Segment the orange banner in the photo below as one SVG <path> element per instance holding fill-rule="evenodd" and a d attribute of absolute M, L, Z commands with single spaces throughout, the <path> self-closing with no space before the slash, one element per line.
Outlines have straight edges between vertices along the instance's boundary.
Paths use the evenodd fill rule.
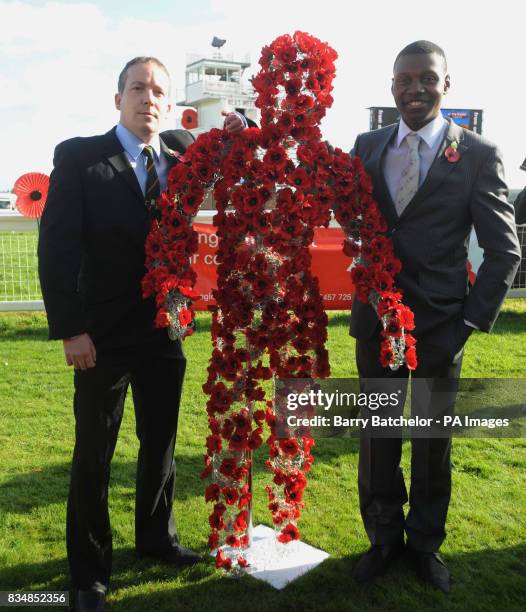
<path fill-rule="evenodd" d="M 314 241 L 310 248 L 312 259 L 312 273 L 319 278 L 321 292 L 323 296 L 325 309 L 330 310 L 350 309 L 353 289 L 349 271 L 351 260 L 342 254 L 343 231 L 339 228 L 319 228 L 315 230 Z M 218 241 L 215 228 L 211 224 L 194 223 L 193 228 L 197 231 L 199 240 L 199 248 L 198 253 L 194 255 L 192 264 L 198 276 L 196 290 L 203 297 L 195 303 L 195 310 L 206 310 L 208 306 L 215 303 L 212 296 L 212 291 L 216 286 L 216 275 L 217 263 L 215 259 L 216 250 Z"/>

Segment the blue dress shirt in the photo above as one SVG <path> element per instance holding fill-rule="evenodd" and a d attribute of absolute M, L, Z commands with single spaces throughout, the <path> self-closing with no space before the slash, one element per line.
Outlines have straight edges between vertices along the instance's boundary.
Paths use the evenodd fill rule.
<path fill-rule="evenodd" d="M 123 148 L 132 168 L 133 168 L 141 189 L 144 195 L 147 181 L 146 156 L 142 155 L 142 151 L 146 144 L 139 138 L 120 123 L 116 127 L 116 135 Z M 159 134 L 151 144 L 154 151 L 154 157 L 155 167 L 158 175 L 161 192 L 166 189 L 169 164 L 165 156 L 161 151 Z"/>

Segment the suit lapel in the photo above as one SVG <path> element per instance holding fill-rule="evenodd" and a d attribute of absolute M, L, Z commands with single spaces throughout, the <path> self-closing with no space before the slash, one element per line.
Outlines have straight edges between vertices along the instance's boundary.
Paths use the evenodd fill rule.
<path fill-rule="evenodd" d="M 109 163 L 113 168 L 118 176 L 123 180 L 137 197 L 142 207 L 144 207 L 144 197 L 135 173 L 122 146 L 115 133 L 115 127 L 104 135 L 105 155 Z M 160 145 L 161 151 L 168 163 L 169 168 L 176 164 L 181 156 L 178 152 L 171 149 L 165 144 L 162 138 L 160 138 Z"/>
<path fill-rule="evenodd" d="M 458 145 L 458 151 L 461 156 L 468 147 L 463 143 L 464 139 L 463 130 L 451 120 L 449 120 L 449 125 L 444 138 L 440 145 L 436 156 L 432 164 L 424 181 L 418 191 L 402 213 L 402 218 L 410 214 L 412 210 L 417 210 L 420 203 L 433 193 L 447 177 L 456 165 L 456 162 L 449 162 L 444 155 L 445 149 L 455 141 Z"/>
<path fill-rule="evenodd" d="M 160 136 L 160 145 L 161 151 L 167 160 L 170 166 L 175 165 L 180 160 L 181 154 L 169 148 Z"/>
<path fill-rule="evenodd" d="M 373 183 L 375 187 L 377 201 L 380 205 L 385 204 L 381 207 L 389 226 L 394 225 L 398 218 L 396 211 L 395 206 L 386 183 L 383 168 L 383 160 L 387 147 L 398 130 L 398 123 L 395 123 L 390 130 L 386 130 L 382 135 L 381 139 L 375 148 L 375 152 L 371 161 L 373 169 Z"/>
<path fill-rule="evenodd" d="M 108 161 L 115 171 L 117 175 L 127 184 L 143 204 L 144 196 L 138 182 L 134 171 L 115 133 L 115 128 L 105 134 L 105 155 Z"/>

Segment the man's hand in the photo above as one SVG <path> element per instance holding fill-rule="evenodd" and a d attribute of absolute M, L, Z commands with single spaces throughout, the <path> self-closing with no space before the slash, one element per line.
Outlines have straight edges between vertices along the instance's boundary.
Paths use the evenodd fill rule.
<path fill-rule="evenodd" d="M 96 349 L 91 339 L 87 333 L 86 333 L 63 340 L 64 350 L 66 362 L 68 366 L 72 366 L 76 369 L 85 370 L 95 366 L 96 358 Z"/>
<path fill-rule="evenodd" d="M 224 124 L 224 128 L 229 134 L 234 135 L 241 133 L 245 129 L 245 125 L 242 119 L 237 113 L 233 112 L 222 111 L 222 115 L 225 117 Z"/>
<path fill-rule="evenodd" d="M 474 327 L 466 324 L 462 316 L 458 318 L 455 324 L 454 332 L 455 340 L 455 359 L 459 358 L 459 353 L 461 352 L 474 329 Z"/>

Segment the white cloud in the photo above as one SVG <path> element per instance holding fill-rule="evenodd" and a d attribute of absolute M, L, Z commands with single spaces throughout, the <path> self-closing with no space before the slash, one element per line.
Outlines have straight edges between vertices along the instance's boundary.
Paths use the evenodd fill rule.
<path fill-rule="evenodd" d="M 94 6 L 90 4 L 65 4 L 54 2 L 49 2 L 43 7 L 32 6 L 23 2 L 15 2 L 5 2 L 1 3 L 2 27 L 2 36 L 0 42 L 0 50 L 14 57 L 34 57 L 34 53 L 51 54 L 57 51 L 87 49 L 96 48 L 97 41 L 92 34 L 96 32 L 106 33 L 110 21 Z"/>

